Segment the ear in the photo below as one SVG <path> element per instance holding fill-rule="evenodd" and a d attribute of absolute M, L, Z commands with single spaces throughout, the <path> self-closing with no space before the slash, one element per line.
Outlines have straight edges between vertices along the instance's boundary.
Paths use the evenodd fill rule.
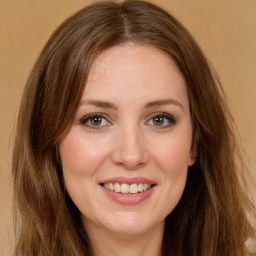
<path fill-rule="evenodd" d="M 198 145 L 193 145 L 191 149 L 190 155 L 189 157 L 188 166 L 192 166 L 196 161 L 198 153 L 197 146 Z"/>
<path fill-rule="evenodd" d="M 199 134 L 196 128 L 194 128 L 192 142 L 190 154 L 188 164 L 188 166 L 192 166 L 196 161 L 198 153 L 198 146 L 199 138 Z"/>

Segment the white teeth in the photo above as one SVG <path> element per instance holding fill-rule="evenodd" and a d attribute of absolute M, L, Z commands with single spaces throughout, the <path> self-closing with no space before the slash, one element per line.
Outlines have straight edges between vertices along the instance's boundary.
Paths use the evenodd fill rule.
<path fill-rule="evenodd" d="M 114 186 L 113 183 L 109 183 L 109 188 L 112 192 L 114 190 Z"/>
<path fill-rule="evenodd" d="M 142 183 L 139 183 L 138 186 L 138 190 L 139 192 L 143 192 L 144 187 Z"/>
<path fill-rule="evenodd" d="M 134 193 L 132 194 L 138 193 L 138 188 L 137 184 L 134 184 L 130 185 L 130 193 Z"/>
<path fill-rule="evenodd" d="M 121 192 L 121 187 L 119 183 L 115 183 L 115 189 L 114 187 L 115 192 Z"/>
<path fill-rule="evenodd" d="M 104 187 L 107 189 L 109 189 L 109 183 L 105 183 L 107 184 L 104 184 Z"/>
<path fill-rule="evenodd" d="M 130 193 L 133 194 L 140 193 L 150 188 L 151 188 L 152 185 L 150 184 L 145 184 L 141 183 L 137 184 L 135 183 L 130 185 L 125 183 L 104 183 L 104 185 L 103 185 L 106 189 L 117 192 L 126 194 Z"/>
<path fill-rule="evenodd" d="M 130 189 L 129 187 L 131 187 L 127 184 L 121 184 L 121 193 L 129 193 Z"/>

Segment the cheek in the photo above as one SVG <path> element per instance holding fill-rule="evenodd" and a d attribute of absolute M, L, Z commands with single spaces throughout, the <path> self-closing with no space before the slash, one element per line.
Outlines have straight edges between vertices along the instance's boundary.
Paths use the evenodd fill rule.
<path fill-rule="evenodd" d="M 64 174 L 70 172 L 74 175 L 84 176 L 91 175 L 97 170 L 97 168 L 107 155 L 107 151 L 108 147 L 107 146 L 103 147 L 101 146 L 91 138 L 92 139 L 83 138 L 83 135 L 78 135 L 71 130 L 69 133 L 61 143 L 60 146 L 60 156 L 62 164 Z"/>
<path fill-rule="evenodd" d="M 81 212 L 85 212 L 84 206 L 86 206 L 87 211 L 93 207 L 90 195 L 95 191 L 95 184 L 97 184 L 97 174 L 100 167 L 102 163 L 106 157 L 108 153 L 108 146 L 102 147 L 102 144 L 98 142 L 93 138 L 88 138 L 84 134 L 74 127 L 70 131 L 60 144 L 59 150 L 63 173 L 64 180 L 66 189 L 69 195 L 75 204 Z"/>
<path fill-rule="evenodd" d="M 175 135 L 165 139 L 162 143 L 158 143 L 158 147 L 154 151 L 154 158 L 157 159 L 157 163 L 160 169 L 164 171 L 166 176 L 173 176 L 173 177 L 181 175 L 185 172 L 190 164 L 191 160 L 191 138 L 189 130 L 188 133 L 184 133 L 180 135 L 178 134 Z"/>
<path fill-rule="evenodd" d="M 186 184 L 188 168 L 190 157 L 190 147 L 191 149 L 190 137 L 183 136 L 181 137 L 177 136 L 165 141 L 158 149 L 155 153 L 155 159 L 157 159 L 157 169 L 161 170 L 162 179 L 161 180 L 161 198 L 158 202 L 162 213 L 164 218 L 176 207 L 181 198 Z"/>

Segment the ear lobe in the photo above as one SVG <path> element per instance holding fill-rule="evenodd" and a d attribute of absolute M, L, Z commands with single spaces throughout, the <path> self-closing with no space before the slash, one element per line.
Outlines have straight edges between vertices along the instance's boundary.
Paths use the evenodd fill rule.
<path fill-rule="evenodd" d="M 190 156 L 188 164 L 188 166 L 192 166 L 196 161 L 198 153 L 198 148 L 199 134 L 196 128 L 194 128 L 193 136 L 192 140 L 192 144 L 191 149 Z"/>
<path fill-rule="evenodd" d="M 197 147 L 195 146 L 193 146 L 191 150 L 189 159 L 188 164 L 189 167 L 193 165 L 194 165 L 194 164 L 196 161 L 198 153 Z"/>

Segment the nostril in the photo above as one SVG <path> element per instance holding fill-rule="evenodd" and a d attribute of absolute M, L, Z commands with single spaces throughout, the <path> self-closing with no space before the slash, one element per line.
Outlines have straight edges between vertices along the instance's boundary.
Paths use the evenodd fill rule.
<path fill-rule="evenodd" d="M 129 162 L 125 161 L 123 162 L 118 162 L 117 165 L 123 167 L 128 170 L 136 170 L 140 168 L 145 164 L 141 162 L 134 163 L 134 162 L 127 161 Z"/>
<path fill-rule="evenodd" d="M 138 136 L 140 135 L 135 132 L 133 133 L 129 132 L 129 137 L 127 132 L 118 137 L 116 147 L 113 149 L 111 158 L 116 165 L 123 167 L 130 170 L 135 170 L 140 167 L 144 165 L 147 162 L 148 158 L 147 149 L 145 148 L 145 144 L 143 141 L 143 136 Z"/>

